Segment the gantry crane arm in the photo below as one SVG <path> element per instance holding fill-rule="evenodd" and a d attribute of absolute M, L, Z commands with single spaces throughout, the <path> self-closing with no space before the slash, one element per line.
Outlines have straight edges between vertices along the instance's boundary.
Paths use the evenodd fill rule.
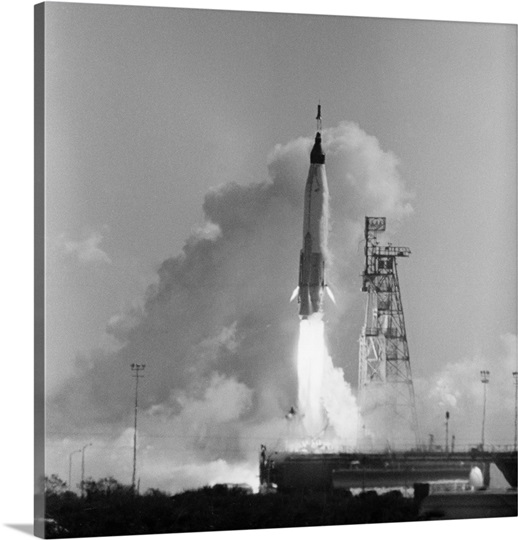
<path fill-rule="evenodd" d="M 374 246 L 372 255 L 377 256 L 404 257 L 408 257 L 411 253 L 410 249 L 406 247 L 398 247 L 390 245 L 384 246 Z"/>

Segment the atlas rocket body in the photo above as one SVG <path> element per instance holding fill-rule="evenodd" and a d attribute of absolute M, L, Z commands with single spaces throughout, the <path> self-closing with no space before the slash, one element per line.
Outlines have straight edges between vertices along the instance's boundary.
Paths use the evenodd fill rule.
<path fill-rule="evenodd" d="M 322 149 L 321 132 L 321 112 L 319 104 L 317 118 L 317 131 L 314 144 L 310 156 L 310 166 L 305 188 L 303 227 L 303 245 L 300 255 L 298 298 L 300 306 L 299 314 L 302 319 L 308 318 L 311 314 L 323 312 L 323 297 L 327 286 L 325 274 L 326 270 L 327 243 L 328 231 L 328 188 L 325 167 L 325 155 Z"/>

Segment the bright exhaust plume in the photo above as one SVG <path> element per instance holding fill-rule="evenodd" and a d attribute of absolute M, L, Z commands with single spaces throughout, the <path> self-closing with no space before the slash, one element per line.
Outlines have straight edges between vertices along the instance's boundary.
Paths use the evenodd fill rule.
<path fill-rule="evenodd" d="M 356 400 L 351 391 L 350 385 L 344 380 L 343 371 L 339 368 L 334 367 L 325 342 L 325 325 L 321 314 L 314 314 L 309 317 L 300 321 L 300 327 L 297 364 L 298 382 L 298 406 L 301 422 L 305 435 L 310 439 L 318 439 L 326 443 L 326 447 L 340 448 L 356 446 L 358 411 Z"/>
<path fill-rule="evenodd" d="M 298 378 L 298 393 L 299 409 L 302 414 L 302 423 L 308 436 L 318 436 L 325 426 L 322 395 L 324 366 L 327 353 L 324 338 L 324 324 L 320 315 L 316 314 L 300 321 L 300 328 L 298 348 L 298 362 L 297 366 Z"/>

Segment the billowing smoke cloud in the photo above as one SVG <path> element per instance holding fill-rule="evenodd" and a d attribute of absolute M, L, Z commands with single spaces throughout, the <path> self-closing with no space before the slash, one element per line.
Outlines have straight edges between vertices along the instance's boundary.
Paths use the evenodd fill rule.
<path fill-rule="evenodd" d="M 285 414 L 297 401 L 296 348 L 299 324 L 296 305 L 287 301 L 297 282 L 299 251 L 301 247 L 303 194 L 312 139 L 301 138 L 274 148 L 268 160 L 269 180 L 246 185 L 226 183 L 208 192 L 203 205 L 205 220 L 187 240 L 181 254 L 164 261 L 158 270 L 158 282 L 150 286 L 140 308 L 112 317 L 106 330 L 120 345 L 75 360 L 75 374 L 49 400 L 48 428 L 49 442 L 48 464 L 59 469 L 79 441 L 93 442 L 89 458 L 90 475 L 111 474 L 126 483 L 131 477 L 133 381 L 130 376 L 130 363 L 147 364 L 140 385 L 139 448 L 139 471 L 143 486 L 175 490 L 239 478 L 257 483 L 259 444 L 279 449 L 291 428 Z M 352 289 L 357 291 L 361 258 L 358 253 L 365 215 L 384 215 L 392 228 L 411 213 L 410 197 L 398 173 L 396 157 L 380 148 L 377 140 L 349 122 L 324 131 L 323 141 L 329 185 L 332 229 L 329 242 L 333 257 L 330 275 L 338 305 L 327 311 L 330 352 L 335 364 L 344 368 L 346 378 L 357 371 L 357 340 L 362 318 L 355 315 L 354 324 L 347 315 Z M 341 398 L 328 405 L 335 415 Z"/>

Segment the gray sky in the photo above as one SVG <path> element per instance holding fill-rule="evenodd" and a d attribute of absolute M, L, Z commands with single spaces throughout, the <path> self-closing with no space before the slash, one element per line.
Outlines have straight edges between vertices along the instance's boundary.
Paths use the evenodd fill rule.
<path fill-rule="evenodd" d="M 163 476 L 169 454 L 188 471 L 180 483 L 231 472 L 231 463 L 246 463 L 250 451 L 240 441 L 245 435 L 257 445 L 280 429 L 276 421 L 292 403 L 297 311 L 287 302 L 297 279 L 303 190 L 317 102 L 322 102 L 333 227 L 334 278 L 339 306 L 327 312 L 331 356 L 355 388 L 364 298 L 360 291 L 362 252 L 357 231 L 365 214 L 388 216 L 392 243 L 410 247 L 413 255 L 398 266 L 423 436 L 442 436 L 444 411 L 450 409 L 458 442 L 478 443 L 482 392 L 479 369 L 492 370 L 486 441 L 495 444 L 512 443 L 513 393 L 511 374 L 516 364 L 516 26 L 199 11 L 49 3 L 47 24 L 47 387 L 49 395 L 49 468 L 67 476 L 60 463 L 80 442 L 94 440 L 92 474 L 114 474 L 125 482 L 131 463 L 115 471 L 111 455 L 130 445 L 132 379 L 128 367 L 132 361 L 148 363 L 143 392 L 143 474 L 151 485 Z M 210 423 L 226 436 L 226 443 L 215 445 Z"/>

